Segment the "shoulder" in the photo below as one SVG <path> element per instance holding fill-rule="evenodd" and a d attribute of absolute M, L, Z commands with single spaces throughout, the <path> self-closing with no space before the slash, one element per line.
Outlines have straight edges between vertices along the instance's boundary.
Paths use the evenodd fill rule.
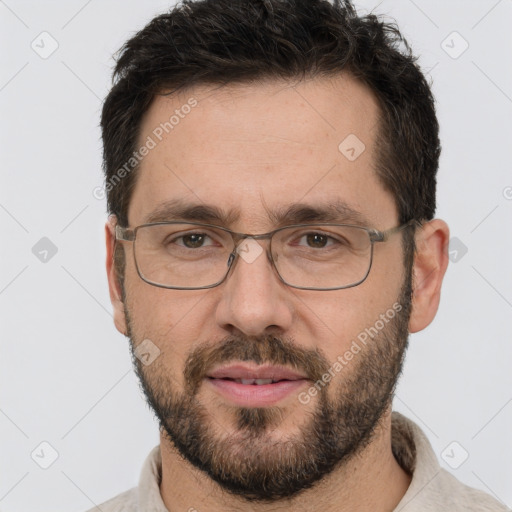
<path fill-rule="evenodd" d="M 138 491 L 137 486 L 112 498 L 107 501 L 88 510 L 85 512 L 138 512 Z"/>
<path fill-rule="evenodd" d="M 439 511 L 448 511 L 453 512 L 457 511 L 464 512 L 504 512 L 508 511 L 507 507 L 488 494 L 480 490 L 467 486 L 446 470 L 440 469 L 439 473 L 434 477 L 436 489 L 436 492 L 432 494 L 433 506 L 432 510 Z M 436 497 L 439 502 L 436 503 Z"/>
<path fill-rule="evenodd" d="M 393 454 L 399 463 L 412 477 L 409 488 L 396 508 L 394 512 L 512 512 L 500 502 L 488 494 L 464 484 L 453 475 L 441 467 L 437 458 L 427 437 L 417 424 L 397 412 L 392 413 L 392 442 Z"/>

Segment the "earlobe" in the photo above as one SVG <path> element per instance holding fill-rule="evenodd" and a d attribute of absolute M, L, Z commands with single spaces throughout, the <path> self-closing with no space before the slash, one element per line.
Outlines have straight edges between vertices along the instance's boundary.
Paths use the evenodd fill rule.
<path fill-rule="evenodd" d="M 113 314 L 115 326 L 122 334 L 127 335 L 127 328 L 123 300 L 122 290 L 114 261 L 115 249 L 116 242 L 115 237 L 115 227 L 117 220 L 116 215 L 110 215 L 105 226 L 106 248 L 106 266 L 110 297 L 113 308 Z"/>
<path fill-rule="evenodd" d="M 437 312 L 440 300 L 441 287 L 448 263 L 449 228 L 445 222 L 439 219 L 435 219 L 424 224 L 418 229 L 415 237 L 416 247 L 413 269 L 413 285 L 412 310 L 408 330 L 412 333 L 422 330 L 432 322 Z"/>

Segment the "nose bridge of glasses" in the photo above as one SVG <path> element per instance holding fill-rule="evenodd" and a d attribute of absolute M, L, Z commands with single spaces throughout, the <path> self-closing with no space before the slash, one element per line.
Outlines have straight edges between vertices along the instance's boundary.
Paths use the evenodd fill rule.
<path fill-rule="evenodd" d="M 267 239 L 271 239 L 275 231 L 261 234 L 255 234 L 243 233 L 235 232 L 231 231 L 231 234 L 236 247 L 243 241 L 249 239 L 260 240 Z"/>
<path fill-rule="evenodd" d="M 268 239 L 270 241 L 273 235 L 273 232 L 261 234 L 252 234 L 231 232 L 233 241 L 233 249 L 228 258 L 227 265 L 230 269 L 237 255 L 247 263 L 253 263 L 262 253 L 266 253 L 267 258 L 270 263 L 273 264 L 273 257 L 270 250 L 270 244 L 266 248 L 258 241 Z"/>

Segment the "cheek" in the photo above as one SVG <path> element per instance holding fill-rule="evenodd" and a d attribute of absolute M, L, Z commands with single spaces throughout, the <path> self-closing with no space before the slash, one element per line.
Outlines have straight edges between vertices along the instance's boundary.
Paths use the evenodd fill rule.
<path fill-rule="evenodd" d="M 133 283 L 128 293 L 128 307 L 131 323 L 132 333 L 135 343 L 139 343 L 146 339 L 150 340 L 160 349 L 161 363 L 167 369 L 176 368 L 175 372 L 181 372 L 183 368 L 186 358 L 195 345 L 204 340 L 204 332 L 205 324 L 202 319 L 208 316 L 204 309 L 204 303 L 202 299 L 205 292 L 169 290 L 152 286 L 145 283 L 137 277 L 139 282 Z"/>
<path fill-rule="evenodd" d="M 154 286 L 143 281 L 139 276 L 133 264 L 126 271 L 125 287 L 127 296 L 127 305 L 137 340 L 142 336 L 150 337 L 152 335 L 160 337 L 166 333 L 171 338 L 174 332 L 185 326 L 191 327 L 197 323 L 191 321 L 200 306 L 201 298 L 199 292 L 167 289 Z"/>
<path fill-rule="evenodd" d="M 314 348 L 321 350 L 331 364 L 339 357 L 343 355 L 362 332 L 371 327 L 380 319 L 380 315 L 387 313 L 398 299 L 402 282 L 402 276 L 385 276 L 376 273 L 378 278 L 371 280 L 369 279 L 357 287 L 333 292 L 327 292 L 323 295 L 304 297 L 302 302 L 305 306 L 302 312 L 302 320 L 309 318 L 309 332 L 313 339 L 304 339 L 304 334 L 300 332 L 300 326 L 295 334 L 297 339 Z"/>

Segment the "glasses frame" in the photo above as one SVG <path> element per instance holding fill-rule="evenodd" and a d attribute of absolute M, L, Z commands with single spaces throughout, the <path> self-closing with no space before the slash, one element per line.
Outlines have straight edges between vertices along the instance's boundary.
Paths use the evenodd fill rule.
<path fill-rule="evenodd" d="M 373 259 L 373 249 L 375 243 L 386 242 L 390 236 L 418 223 L 414 218 L 398 226 L 382 231 L 372 228 L 349 224 L 339 223 L 320 223 L 298 224 L 284 226 L 263 234 L 255 234 L 239 233 L 218 225 L 183 220 L 148 223 L 139 225 L 132 229 L 115 225 L 115 241 L 134 242 L 133 256 L 138 275 L 146 283 L 160 288 L 182 290 L 192 290 L 207 289 L 217 287 L 225 281 L 236 264 L 238 254 L 237 249 L 241 241 L 250 238 L 256 240 L 269 239 L 269 246 L 267 250 L 267 257 L 280 280 L 286 285 L 297 289 L 317 291 L 327 291 L 351 288 L 359 285 L 366 280 L 372 267 Z M 367 272 L 362 279 L 355 283 L 339 287 L 321 288 L 296 286 L 288 283 L 280 274 L 272 255 L 272 237 L 280 231 L 291 228 L 312 227 L 317 226 L 332 226 L 357 228 L 367 232 L 370 240 L 370 260 Z M 196 226 L 219 229 L 230 234 L 235 247 L 228 257 L 227 270 L 223 278 L 214 284 L 200 287 L 183 287 L 164 285 L 150 281 L 144 277 L 137 262 L 135 245 L 137 237 L 137 233 L 140 228 L 157 225 L 171 225 L 174 224 L 185 224 Z"/>

